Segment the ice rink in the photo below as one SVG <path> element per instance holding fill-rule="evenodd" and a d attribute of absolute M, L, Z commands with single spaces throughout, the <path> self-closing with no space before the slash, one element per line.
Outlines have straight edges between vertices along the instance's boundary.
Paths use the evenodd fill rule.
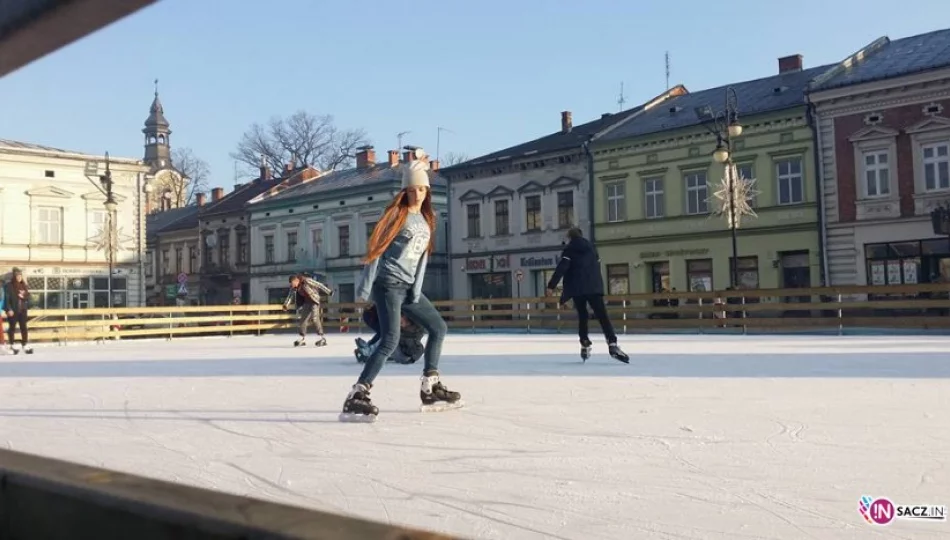
<path fill-rule="evenodd" d="M 293 336 L 206 338 L 37 347 L 34 356 L 0 356 L 0 433 L 9 448 L 220 490 L 483 539 L 787 539 L 950 538 L 950 522 L 895 521 L 885 527 L 868 525 L 857 510 L 860 496 L 888 497 L 896 504 L 950 504 L 950 337 L 856 337 L 626 336 L 620 342 L 631 356 L 630 366 L 608 358 L 603 343 L 595 343 L 594 357 L 582 365 L 574 335 L 450 335 L 441 365 L 444 383 L 463 394 L 466 409 L 432 414 L 417 413 L 420 366 L 386 365 L 372 393 L 381 413 L 376 424 L 340 424 L 335 418 L 360 368 L 352 357 L 352 335 L 332 335 L 328 348 L 292 348 Z"/>

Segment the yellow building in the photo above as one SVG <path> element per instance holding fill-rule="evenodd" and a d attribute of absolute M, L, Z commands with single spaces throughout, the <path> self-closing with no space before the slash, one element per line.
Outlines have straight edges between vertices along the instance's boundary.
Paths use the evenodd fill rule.
<path fill-rule="evenodd" d="M 821 284 L 819 218 L 817 198 L 813 134 L 803 96 L 808 82 L 829 68 L 823 67 L 802 70 L 800 56 L 780 59 L 780 75 L 679 96 L 669 100 L 594 141 L 594 239 L 605 267 L 609 295 L 642 292 L 724 290 L 732 285 L 733 250 L 727 217 L 719 214 L 715 193 L 722 187 L 725 166 L 712 158 L 718 142 L 708 115 L 724 112 L 727 96 L 737 111 L 742 133 L 729 141 L 730 158 L 743 178 L 755 180 L 749 204 L 756 215 L 742 216 L 737 230 L 738 288 L 810 287 Z"/>

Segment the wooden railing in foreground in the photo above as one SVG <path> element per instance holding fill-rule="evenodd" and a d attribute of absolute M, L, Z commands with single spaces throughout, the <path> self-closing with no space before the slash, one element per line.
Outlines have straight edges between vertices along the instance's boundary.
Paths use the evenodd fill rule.
<path fill-rule="evenodd" d="M 43 539 L 48 540 L 181 540 L 295 539 L 306 540 L 461 540 L 460 538 L 373 522 L 366 520 L 238 496 L 126 474 L 8 450 L 0 450 L 0 538 L 7 540 Z"/>
<path fill-rule="evenodd" d="M 706 292 L 677 292 L 665 294 L 640 294 L 606 297 L 609 314 L 618 332 L 627 333 L 663 330 L 767 332 L 809 329 L 950 329 L 950 287 L 946 284 L 870 287 L 862 286 Z M 38 310 L 31 312 L 31 341 L 67 341 L 127 338 L 254 334 L 290 330 L 296 326 L 295 313 L 283 311 L 280 305 L 224 305 L 220 306 L 55 310 Z M 576 327 L 576 313 L 571 305 L 559 306 L 555 297 L 434 301 L 450 328 L 459 331 L 501 330 L 539 332 L 573 332 Z M 366 330 L 361 319 L 361 305 L 332 303 L 324 305 L 324 325 L 330 332 L 357 332 Z"/>

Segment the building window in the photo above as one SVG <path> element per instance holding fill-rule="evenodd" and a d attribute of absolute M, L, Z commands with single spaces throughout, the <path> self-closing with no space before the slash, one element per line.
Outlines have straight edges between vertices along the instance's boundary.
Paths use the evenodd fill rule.
<path fill-rule="evenodd" d="M 508 200 L 496 200 L 494 203 L 495 229 L 495 235 L 510 235 L 510 225 L 509 202 Z"/>
<path fill-rule="evenodd" d="M 369 241 L 370 237 L 371 237 L 377 222 L 373 221 L 373 222 L 365 222 L 366 240 L 367 249 L 368 251 Z"/>
<path fill-rule="evenodd" d="M 237 264 L 246 264 L 248 260 L 248 235 L 246 230 L 241 230 L 239 229 L 236 234 L 237 240 Z"/>
<path fill-rule="evenodd" d="M 776 174 L 778 189 L 778 205 L 798 204 L 804 202 L 804 185 L 802 173 L 802 161 L 799 157 L 793 159 L 781 160 L 776 163 Z"/>
<path fill-rule="evenodd" d="M 312 255 L 315 260 L 320 258 L 322 255 L 322 229 L 311 229 L 311 247 Z"/>
<path fill-rule="evenodd" d="M 664 197 L 663 182 L 661 178 L 646 179 L 644 183 L 645 216 L 648 219 L 664 218 L 665 201 Z"/>
<path fill-rule="evenodd" d="M 171 270 L 170 253 L 171 252 L 167 249 L 162 250 L 161 265 L 160 274 L 168 275 L 172 274 Z"/>
<path fill-rule="evenodd" d="M 690 292 L 709 292 L 713 291 L 713 270 L 712 259 L 696 259 L 686 261 L 687 282 Z"/>
<path fill-rule="evenodd" d="M 938 143 L 925 145 L 921 147 L 924 177 L 926 190 L 930 191 L 950 189 L 950 144 L 944 143 Z"/>
<path fill-rule="evenodd" d="M 607 221 L 612 223 L 626 221 L 625 192 L 625 185 L 622 181 L 605 185 L 607 213 Z"/>
<path fill-rule="evenodd" d="M 220 261 L 221 266 L 224 267 L 228 265 L 230 261 L 230 230 L 221 230 L 218 235 L 218 245 Z"/>
<path fill-rule="evenodd" d="M 153 277 L 154 271 L 154 252 L 150 251 L 146 251 L 146 255 L 145 276 L 149 278 Z"/>
<path fill-rule="evenodd" d="M 608 295 L 623 295 L 630 294 L 629 264 L 611 264 L 606 266 L 608 289 L 607 291 Z"/>
<path fill-rule="evenodd" d="M 668 261 L 661 261 L 649 263 L 651 276 L 652 293 L 668 292 L 671 290 L 670 283 L 670 266 Z"/>
<path fill-rule="evenodd" d="M 176 265 L 175 267 L 177 272 L 180 273 L 185 271 L 184 267 L 183 248 L 179 247 L 175 249 L 175 257 Z"/>
<path fill-rule="evenodd" d="M 705 170 L 692 173 L 686 174 L 684 180 L 686 186 L 687 206 L 686 210 L 688 215 L 708 214 L 708 205 L 707 201 L 708 197 L 707 180 L 707 176 Z"/>
<path fill-rule="evenodd" d="M 107 212 L 104 210 L 94 210 L 89 213 L 90 221 L 90 236 L 98 234 L 105 231 L 107 226 Z"/>
<path fill-rule="evenodd" d="M 350 255 L 350 229 L 349 225 L 340 225 L 338 228 L 339 254 L 341 257 Z"/>
<path fill-rule="evenodd" d="M 867 285 L 890 285 L 950 282 L 950 248 L 945 238 L 918 241 L 872 244 L 865 245 L 865 254 L 867 269 Z"/>
<path fill-rule="evenodd" d="M 739 257 L 738 262 L 737 282 L 736 289 L 759 289 L 759 279 L 758 260 L 757 256 L 751 256 L 749 257 Z M 730 257 L 730 278 L 735 264 L 735 259 Z"/>
<path fill-rule="evenodd" d="M 566 229 L 574 226 L 574 195 L 573 191 L 563 191 L 557 193 L 558 228 L 562 229 Z"/>
<path fill-rule="evenodd" d="M 198 249 L 194 246 L 189 246 L 188 250 L 189 252 L 189 272 L 194 273 L 198 272 Z"/>
<path fill-rule="evenodd" d="M 755 171 L 753 163 L 746 163 L 744 164 L 737 164 L 736 169 L 740 178 L 746 181 L 751 181 L 755 180 Z M 757 197 L 753 194 L 748 198 L 748 203 L 751 208 L 757 207 Z"/>
<path fill-rule="evenodd" d="M 58 245 L 62 243 L 62 209 L 53 207 L 39 207 L 37 210 L 36 233 L 36 237 L 39 244 Z"/>
<path fill-rule="evenodd" d="M 480 225 L 481 221 L 480 212 L 480 204 L 476 203 L 466 204 L 467 228 L 467 238 L 480 238 L 481 234 Z"/>
<path fill-rule="evenodd" d="M 870 198 L 886 196 L 890 194 L 889 183 L 889 174 L 890 170 L 889 155 L 888 151 L 872 151 L 863 153 L 864 165 L 864 182 L 865 196 Z"/>
<path fill-rule="evenodd" d="M 213 239 L 213 234 L 208 234 L 204 236 L 204 264 L 208 269 L 213 263 L 213 248 L 209 244 L 209 239 Z"/>
<path fill-rule="evenodd" d="M 541 212 L 542 206 L 540 195 L 532 195 L 525 198 L 525 216 L 526 232 L 537 232 L 542 230 L 542 216 Z"/>
<path fill-rule="evenodd" d="M 296 262 L 297 258 L 297 231 L 290 231 L 286 233 L 286 238 L 287 256 L 286 258 L 287 262 Z"/>
<path fill-rule="evenodd" d="M 275 259 L 275 254 L 274 235 L 266 235 L 263 237 L 264 243 L 264 264 L 273 264 Z"/>

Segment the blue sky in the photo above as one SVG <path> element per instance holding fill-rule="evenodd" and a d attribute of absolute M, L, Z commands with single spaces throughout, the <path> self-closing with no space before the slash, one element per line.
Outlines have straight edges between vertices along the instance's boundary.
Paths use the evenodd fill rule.
<path fill-rule="evenodd" d="M 212 166 L 211 184 L 228 187 L 234 184 L 234 164 L 229 155 L 248 125 L 301 109 L 334 116 L 339 126 L 365 128 L 380 157 L 397 143 L 396 133 L 411 130 L 402 143 L 423 146 L 435 155 L 438 126 L 452 130 L 442 135 L 441 153 L 461 152 L 473 157 L 558 130 L 561 110 L 571 110 L 576 125 L 615 110 L 622 81 L 628 108 L 665 90 L 664 52 L 671 54 L 671 84 L 683 83 L 693 91 L 776 73 L 778 56 L 802 53 L 806 67 L 835 62 L 884 34 L 894 39 L 934 30 L 950 24 L 950 3 L 945 0 L 801 0 L 790 2 L 752 0 L 641 2 L 634 0 L 566 0 L 396 1 L 257 0 L 163 0 L 0 80 L 0 137 L 88 152 L 142 158 L 142 128 L 152 97 L 154 78 L 160 79 L 160 92 L 173 132 L 173 146 L 188 146 Z"/>

